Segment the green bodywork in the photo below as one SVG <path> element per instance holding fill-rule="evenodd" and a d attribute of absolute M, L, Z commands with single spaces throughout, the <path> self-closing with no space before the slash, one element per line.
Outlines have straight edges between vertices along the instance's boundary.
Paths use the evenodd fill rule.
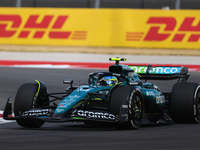
<path fill-rule="evenodd" d="M 89 98 L 93 100 L 100 100 L 100 98 L 94 95 L 90 95 L 87 93 L 98 93 L 107 94 L 108 96 L 104 98 L 109 100 L 109 96 L 110 92 L 115 85 L 113 86 L 105 86 L 99 85 L 99 79 L 96 78 L 94 74 L 89 76 L 89 81 L 88 85 L 82 86 L 78 88 L 69 95 L 62 100 L 56 109 L 54 113 L 63 113 L 76 106 L 83 102 L 85 98 Z M 149 101 L 154 104 L 162 107 L 165 106 L 165 98 L 164 96 L 153 83 L 145 82 L 141 85 L 137 85 L 136 87 L 140 89 L 142 91 L 145 101 Z M 115 65 L 111 65 L 109 69 L 109 73 L 110 72 L 116 73 L 116 77 L 119 73 L 123 75 L 127 78 L 117 83 L 118 84 L 125 85 L 129 85 L 130 82 L 141 82 L 138 74 L 133 71 L 129 66 L 125 65 L 119 65 L 117 62 Z"/>
<path fill-rule="evenodd" d="M 74 91 L 68 96 L 63 99 L 60 103 L 56 109 L 54 113 L 62 113 L 67 111 L 77 104 L 81 102 L 84 98 L 89 98 L 88 92 L 93 93 L 97 93 L 101 91 L 105 92 L 106 91 L 109 95 L 110 89 L 113 87 L 107 86 L 92 86 L 86 85 L 88 86 L 82 86 Z M 94 98 L 99 98 L 97 97 L 93 97 L 94 101 L 96 99 Z"/>

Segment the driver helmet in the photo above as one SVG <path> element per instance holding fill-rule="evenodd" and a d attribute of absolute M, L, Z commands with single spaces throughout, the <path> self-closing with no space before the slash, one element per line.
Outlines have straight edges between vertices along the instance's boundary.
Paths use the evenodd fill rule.
<path fill-rule="evenodd" d="M 102 81 L 104 81 L 108 84 L 107 85 L 111 86 L 115 85 L 118 81 L 116 77 L 114 76 L 106 76 L 104 77 L 103 77 Z"/>

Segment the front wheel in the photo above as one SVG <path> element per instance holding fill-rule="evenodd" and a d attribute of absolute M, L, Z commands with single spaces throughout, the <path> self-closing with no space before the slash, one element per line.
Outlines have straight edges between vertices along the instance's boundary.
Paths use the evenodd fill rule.
<path fill-rule="evenodd" d="M 144 103 L 143 96 L 139 89 L 135 88 L 137 87 L 128 86 L 124 85 L 126 86 L 120 86 L 114 89 L 112 92 L 110 99 L 110 112 L 114 114 L 115 115 L 120 115 L 121 107 L 122 107 L 122 103 L 126 102 L 127 104 L 125 107 L 127 106 L 128 110 L 128 120 L 125 122 L 120 123 L 116 125 L 116 128 L 121 129 L 135 129 L 139 128 L 142 122 L 144 111 Z"/>
<path fill-rule="evenodd" d="M 141 124 L 143 117 L 143 102 L 141 94 L 139 91 L 133 91 L 131 94 L 129 101 L 129 105 L 128 106 L 129 110 L 128 115 L 129 117 L 129 121 L 132 127 L 134 128 L 138 128 Z"/>
<path fill-rule="evenodd" d="M 15 98 L 14 105 L 14 112 L 15 116 L 19 116 L 20 114 L 33 108 L 37 108 L 40 104 L 40 100 L 38 96 L 38 84 L 32 83 L 25 83 L 27 84 L 23 84 L 18 90 Z M 27 119 L 23 118 L 25 119 L 18 119 L 16 120 L 19 125 L 23 127 L 32 128 L 37 128 L 41 127 L 44 123 L 44 121 L 37 119 Z"/>

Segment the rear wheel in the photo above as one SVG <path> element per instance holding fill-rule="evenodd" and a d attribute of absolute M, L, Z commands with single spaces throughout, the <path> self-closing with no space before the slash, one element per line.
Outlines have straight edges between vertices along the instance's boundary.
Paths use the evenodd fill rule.
<path fill-rule="evenodd" d="M 120 86 L 118 87 L 112 91 L 112 94 L 110 98 L 110 111 L 115 115 L 120 115 L 120 112 L 123 102 L 126 101 L 128 110 L 128 121 L 121 123 L 120 123 L 115 126 L 119 129 L 137 129 L 141 125 L 143 117 L 144 111 L 144 103 L 142 94 L 139 89 L 129 86 Z"/>
<path fill-rule="evenodd" d="M 14 105 L 14 112 L 15 116 L 19 116 L 22 113 L 28 110 L 33 108 L 37 108 L 38 107 L 40 103 L 39 101 L 39 97 L 37 95 L 38 88 L 38 84 L 30 83 L 26 83 L 28 84 L 23 84 L 18 90 L 15 98 Z M 44 123 L 44 121 L 37 119 L 18 119 L 16 120 L 19 125 L 23 127 L 32 128 L 37 128 L 41 127 Z"/>
<path fill-rule="evenodd" d="M 175 123 L 198 123 L 200 120 L 200 100 L 199 102 L 200 96 L 200 85 L 196 83 L 178 83 L 176 84 L 175 84 L 172 90 L 171 96 L 170 103 L 169 111 L 172 119 Z"/>

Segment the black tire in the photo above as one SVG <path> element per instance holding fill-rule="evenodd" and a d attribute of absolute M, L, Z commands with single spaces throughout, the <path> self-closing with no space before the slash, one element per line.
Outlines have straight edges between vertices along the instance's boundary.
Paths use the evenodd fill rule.
<path fill-rule="evenodd" d="M 14 112 L 15 116 L 19 116 L 22 113 L 28 110 L 33 108 L 37 108 L 39 103 L 39 98 L 37 97 L 36 96 L 38 88 L 38 84 L 32 83 L 25 83 L 27 84 L 23 84 L 18 90 L 15 98 L 14 105 Z M 37 128 L 41 127 L 44 123 L 44 121 L 43 120 L 35 119 L 18 119 L 16 120 L 19 125 L 23 127 L 32 128 Z"/>
<path fill-rule="evenodd" d="M 199 112 L 200 110 L 200 101 L 199 103 L 200 95 L 200 85 L 196 83 L 188 83 L 182 82 L 184 83 L 178 83 L 174 85 L 172 89 L 170 102 L 169 109 L 170 115 L 172 119 L 175 123 L 198 123 L 200 120 Z"/>
<path fill-rule="evenodd" d="M 135 129 L 139 128 L 142 122 L 143 117 L 144 113 L 144 103 L 143 96 L 139 89 L 138 89 L 135 87 L 124 85 L 125 86 L 120 86 L 114 89 L 111 94 L 110 101 L 110 112 L 114 114 L 115 115 L 120 115 L 120 111 L 122 106 L 122 104 L 125 100 L 128 104 L 128 121 L 126 122 L 120 123 L 116 125 L 116 128 L 121 129 Z"/>

